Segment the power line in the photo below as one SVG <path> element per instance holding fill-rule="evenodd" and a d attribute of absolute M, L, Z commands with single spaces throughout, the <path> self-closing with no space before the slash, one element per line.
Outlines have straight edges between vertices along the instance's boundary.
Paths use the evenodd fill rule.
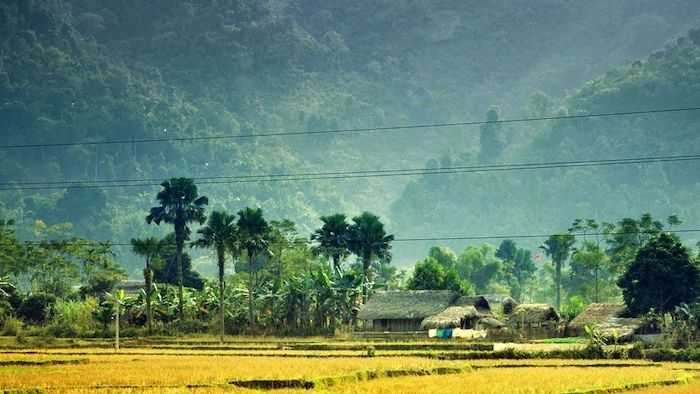
<path fill-rule="evenodd" d="M 527 234 L 505 235 L 492 235 L 470 236 L 456 237 L 412 238 L 395 239 L 394 242 L 413 242 L 436 241 L 448 241 L 471 240 L 498 239 L 516 239 L 539 238 L 547 238 L 553 234 L 548 234 L 542 233 L 540 234 Z M 582 236 L 631 235 L 643 234 L 648 235 L 656 234 L 655 232 L 647 231 L 642 231 L 638 232 L 600 232 L 578 233 L 566 233 L 577 237 Z M 679 229 L 670 231 L 673 233 L 695 233 L 700 232 L 700 229 Z"/>
<path fill-rule="evenodd" d="M 544 238 L 550 237 L 553 233 L 546 233 L 527 234 L 506 234 L 484 235 L 457 236 L 447 237 L 418 237 L 396 238 L 392 242 L 423 242 L 446 241 L 480 240 L 497 239 L 521 239 Z M 630 235 L 655 235 L 664 231 L 639 231 L 637 232 L 599 232 L 577 233 L 566 233 L 576 237 L 601 236 Z M 130 242 L 91 241 L 90 241 L 86 241 L 84 245 L 91 245 L 95 243 L 108 243 L 112 246 L 132 246 Z M 668 232 L 677 233 L 700 233 L 700 228 L 684 229 L 669 230 Z M 42 241 L 19 241 L 22 243 L 33 245 L 38 245 Z M 63 239 L 59 240 L 46 240 L 46 242 L 61 242 L 72 241 L 69 239 Z M 161 245 L 167 245 L 174 246 L 176 243 L 158 243 Z"/>
<path fill-rule="evenodd" d="M 491 124 L 506 124 L 556 120 L 566 120 L 588 118 L 595 118 L 666 113 L 676 113 L 700 110 L 700 107 L 687 107 L 685 108 L 677 108 L 630 111 L 554 116 L 550 116 L 479 121 L 448 122 L 425 124 L 420 124 L 378 127 L 334 129 L 311 131 L 300 131 L 238 135 L 222 135 L 191 137 L 180 137 L 120 140 L 84 142 L 68 142 L 25 144 L 14 144 L 0 145 L 0 149 L 78 146 L 115 145 L 124 144 L 168 142 L 205 141 L 229 139 L 242 139 L 266 137 L 278 137 L 312 135 L 370 132 L 407 130 L 430 128 L 441 128 L 471 126 Z"/>
<path fill-rule="evenodd" d="M 231 184 L 240 183 L 330 180 L 404 176 L 452 174 L 465 173 L 514 171 L 603 166 L 692 161 L 700 160 L 700 155 L 679 155 L 677 156 L 658 156 L 631 158 L 548 162 L 532 163 L 488 165 L 447 167 L 443 168 L 419 168 L 334 172 L 319 172 L 280 174 L 246 175 L 206 177 L 192 177 L 199 184 Z M 158 186 L 163 180 L 149 179 L 132 179 L 87 181 L 80 183 L 65 181 L 31 182 L 17 183 L 0 183 L 0 191 L 63 189 L 133 187 Z"/>

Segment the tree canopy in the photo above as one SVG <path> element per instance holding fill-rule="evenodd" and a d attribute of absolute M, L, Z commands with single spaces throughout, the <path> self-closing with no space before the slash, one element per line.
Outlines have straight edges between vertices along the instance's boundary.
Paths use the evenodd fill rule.
<path fill-rule="evenodd" d="M 682 302 L 691 303 L 700 295 L 700 269 L 696 260 L 676 236 L 668 233 L 663 233 L 656 237 L 652 238 L 648 243 L 640 248 L 634 260 L 624 274 L 620 277 L 618 284 L 623 290 L 623 295 L 630 312 L 637 315 L 645 313 L 651 309 L 661 313 L 670 311 Z"/>

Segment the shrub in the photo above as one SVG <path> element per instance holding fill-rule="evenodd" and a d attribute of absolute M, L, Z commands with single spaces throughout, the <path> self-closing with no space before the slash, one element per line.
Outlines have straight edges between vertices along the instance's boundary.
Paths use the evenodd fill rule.
<path fill-rule="evenodd" d="M 14 309 L 7 298 L 5 297 L 0 296 L 0 318 L 4 318 L 13 316 L 14 313 Z"/>
<path fill-rule="evenodd" d="M 206 323 L 199 320 L 192 319 L 183 321 L 179 320 L 170 323 L 164 327 L 166 334 L 171 335 L 189 334 L 196 333 L 205 333 L 208 331 L 208 327 Z"/>
<path fill-rule="evenodd" d="M 23 322 L 19 319 L 10 317 L 6 317 L 3 321 L 1 330 L 0 335 L 7 336 L 17 336 L 21 334 L 23 327 Z"/>
<path fill-rule="evenodd" d="M 576 295 L 569 298 L 566 303 L 562 306 L 560 314 L 563 320 L 566 322 L 570 321 L 581 313 L 585 308 L 585 301 L 580 295 Z"/>
<path fill-rule="evenodd" d="M 633 345 L 628 351 L 628 357 L 634 359 L 644 359 L 645 357 L 644 344 L 640 341 L 636 341 Z"/>
<path fill-rule="evenodd" d="M 371 345 L 366 347 L 366 353 L 367 357 L 374 357 L 376 353 L 376 351 L 375 347 Z"/>
<path fill-rule="evenodd" d="M 48 334 L 58 337 L 80 337 L 93 336 L 97 326 L 97 322 L 94 318 L 93 311 L 99 307 L 99 301 L 92 297 L 88 297 L 83 301 L 65 301 L 61 300 L 57 301 L 54 307 L 55 312 L 51 323 L 47 328 Z"/>
<path fill-rule="evenodd" d="M 56 301 L 55 297 L 53 295 L 41 293 L 37 293 L 29 296 L 24 300 L 22 302 L 17 310 L 17 316 L 28 322 L 36 324 L 41 324 L 47 321 L 51 314 L 54 305 Z"/>

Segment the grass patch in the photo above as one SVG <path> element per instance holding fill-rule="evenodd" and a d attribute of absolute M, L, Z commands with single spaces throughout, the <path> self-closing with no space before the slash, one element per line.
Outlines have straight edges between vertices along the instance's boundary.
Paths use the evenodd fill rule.
<path fill-rule="evenodd" d="M 652 381 L 646 382 L 630 383 L 613 386 L 597 388 L 569 391 L 568 391 L 563 394 L 597 394 L 616 393 L 656 386 L 668 386 L 680 384 L 689 384 L 693 379 L 693 377 L 689 375 L 685 375 L 676 379 Z"/>
<path fill-rule="evenodd" d="M 401 369 L 377 371 L 362 371 L 334 376 L 307 380 L 303 379 L 268 379 L 246 380 L 238 380 L 230 381 L 229 384 L 239 387 L 264 390 L 279 389 L 320 389 L 327 388 L 342 384 L 349 384 L 363 382 L 383 378 L 440 375 L 454 374 L 471 371 L 471 367 L 448 367 Z"/>
<path fill-rule="evenodd" d="M 585 344 L 589 343 L 589 339 L 582 337 L 557 337 L 553 338 L 550 338 L 533 340 L 529 341 L 530 343 L 547 344 Z"/>

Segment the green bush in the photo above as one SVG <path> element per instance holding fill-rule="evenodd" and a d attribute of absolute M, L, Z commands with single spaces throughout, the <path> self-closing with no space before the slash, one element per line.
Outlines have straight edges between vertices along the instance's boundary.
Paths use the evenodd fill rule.
<path fill-rule="evenodd" d="M 98 328 L 98 323 L 94 318 L 93 311 L 99 307 L 99 302 L 96 298 L 88 297 L 83 301 L 68 301 L 58 300 L 54 306 L 54 315 L 51 323 L 47 328 L 48 335 L 59 337 L 86 337 L 93 336 Z"/>
<path fill-rule="evenodd" d="M 644 359 L 645 357 L 645 352 L 643 343 L 640 341 L 636 341 L 633 345 L 628 351 L 628 357 L 634 359 Z"/>
<path fill-rule="evenodd" d="M 14 314 L 14 309 L 7 298 L 5 297 L 0 296 L 0 318 L 4 318 L 13 316 Z"/>
<path fill-rule="evenodd" d="M 23 322 L 19 319 L 11 317 L 6 317 L 3 321 L 1 330 L 0 335 L 5 336 L 17 336 L 21 334 L 23 329 Z"/>
<path fill-rule="evenodd" d="M 193 319 L 182 321 L 178 320 L 170 323 L 164 326 L 164 334 L 169 335 L 194 334 L 192 333 L 204 333 L 208 332 L 209 328 L 205 322 L 198 320 Z"/>
<path fill-rule="evenodd" d="M 371 345 L 366 347 L 366 353 L 367 357 L 374 357 L 376 353 L 376 351 L 375 347 Z"/>
<path fill-rule="evenodd" d="M 566 322 L 570 321 L 581 313 L 584 309 L 586 305 L 584 300 L 580 295 L 576 295 L 569 298 L 562 306 L 560 313 L 562 319 Z"/>
<path fill-rule="evenodd" d="M 37 324 L 42 324 L 47 321 L 50 316 L 51 316 L 53 307 L 56 301 L 55 297 L 53 295 L 41 293 L 37 293 L 29 296 L 24 300 L 22 302 L 17 310 L 17 316 L 23 319 L 27 322 Z"/>

